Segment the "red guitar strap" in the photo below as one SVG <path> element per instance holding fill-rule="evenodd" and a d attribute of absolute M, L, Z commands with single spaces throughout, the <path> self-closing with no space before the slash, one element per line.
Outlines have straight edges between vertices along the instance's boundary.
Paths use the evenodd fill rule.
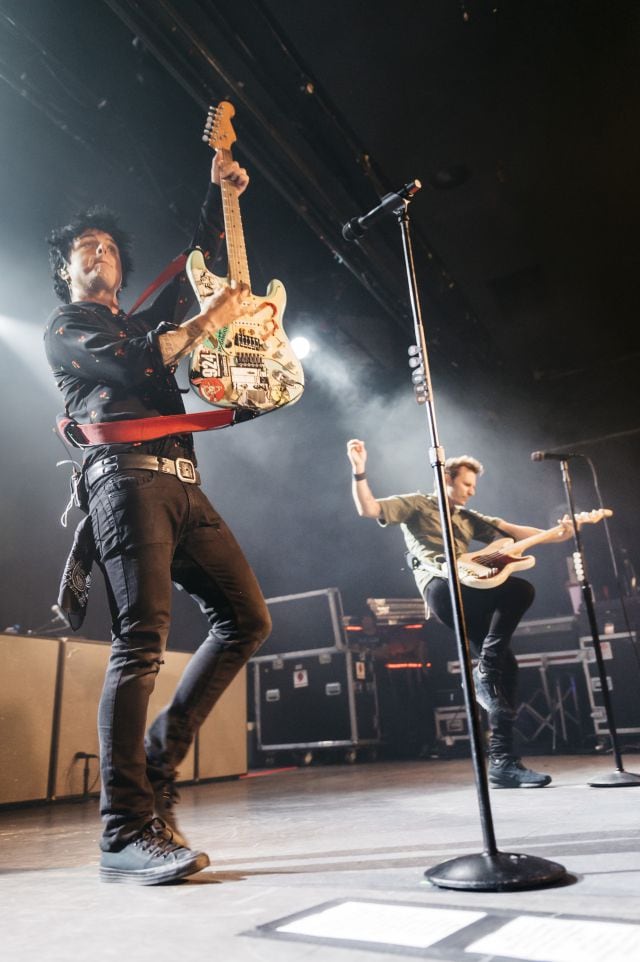
<path fill-rule="evenodd" d="M 59 415 L 57 419 L 57 428 L 62 437 L 73 446 L 82 448 L 102 444 L 125 443 L 139 443 L 181 433 L 191 433 L 218 429 L 230 426 L 239 421 L 248 419 L 244 411 L 239 417 L 237 411 L 232 409 L 218 409 L 210 411 L 151 417 L 147 418 L 85 424 L 79 424 L 66 415 Z"/>
<path fill-rule="evenodd" d="M 158 289 L 170 280 L 184 269 L 188 254 L 182 253 L 172 260 L 165 268 L 145 290 L 136 301 L 132 307 L 127 313 L 126 317 L 128 318 Z"/>

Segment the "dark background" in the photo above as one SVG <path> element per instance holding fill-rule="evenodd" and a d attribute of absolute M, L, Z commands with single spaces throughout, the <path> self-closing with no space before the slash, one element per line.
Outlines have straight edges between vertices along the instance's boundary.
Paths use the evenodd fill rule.
<path fill-rule="evenodd" d="M 48 277 L 44 236 L 82 205 L 102 201 L 120 211 L 135 240 L 136 270 L 124 301 L 125 308 L 187 240 L 208 178 L 209 150 L 199 141 L 206 104 L 229 98 L 236 107 L 236 157 L 251 171 L 252 183 L 242 202 L 254 291 L 263 291 L 271 277 L 280 277 L 288 290 L 287 332 L 312 339 L 305 395 L 297 406 L 230 431 L 200 436 L 197 447 L 206 490 L 242 542 L 268 597 L 337 585 L 347 613 L 358 615 L 368 597 L 412 596 L 413 580 L 403 567 L 402 536 L 357 518 L 351 500 L 345 441 L 357 435 L 369 442 L 371 486 L 378 495 L 433 487 L 424 412 L 414 402 L 405 358 L 412 340 L 398 230 L 392 219 L 369 231 L 359 247 L 342 241 L 341 223 L 373 207 L 384 193 L 418 177 L 424 186 L 411 205 L 415 252 L 430 350 L 439 429 L 447 454 L 475 454 L 487 467 L 474 503 L 480 511 L 547 528 L 564 512 L 558 463 L 531 464 L 530 451 L 556 446 L 589 455 L 598 471 L 604 502 L 616 512 L 610 528 L 626 581 L 638 563 L 637 479 L 640 457 L 636 380 L 639 210 L 638 63 L 640 8 L 637 3 L 552 0 L 483 3 L 436 0 L 301 3 L 296 0 L 55 0 L 0 0 L 0 257 L 0 325 L 3 403 L 0 627 L 37 628 L 47 622 L 71 533 L 58 523 L 67 495 L 67 469 L 54 466 L 66 454 L 51 429 L 60 404 L 42 353 L 42 327 L 55 302 Z M 570 614 L 565 546 L 541 547 L 532 577 L 538 592 L 532 618 Z M 583 530 L 598 598 L 616 590 L 602 525 Z M 199 615 L 178 595 L 172 644 L 191 649 L 202 633 Z M 86 637 L 109 638 L 102 588 L 98 582 L 85 628 Z M 578 508 L 597 505 L 587 464 L 574 461 Z"/>

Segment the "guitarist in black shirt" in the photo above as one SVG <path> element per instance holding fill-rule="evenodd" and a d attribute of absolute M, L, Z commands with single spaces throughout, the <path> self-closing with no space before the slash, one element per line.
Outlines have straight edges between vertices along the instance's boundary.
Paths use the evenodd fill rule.
<path fill-rule="evenodd" d="M 210 863 L 207 854 L 191 850 L 177 827 L 174 811 L 176 771 L 199 728 L 223 692 L 270 631 L 269 613 L 253 573 L 227 525 L 201 491 L 191 435 L 177 434 L 141 443 L 103 443 L 87 449 L 82 484 L 95 556 L 105 578 L 112 619 L 112 649 L 99 708 L 102 834 L 100 872 L 102 880 L 157 884 L 197 872 Z M 131 266 L 128 239 L 110 212 L 94 208 L 51 235 L 49 243 L 55 288 L 64 305 L 52 313 L 45 336 L 45 348 L 55 379 L 64 397 L 67 415 L 81 424 L 123 422 L 185 412 L 174 376 L 176 363 L 205 338 L 242 316 L 243 286 L 233 284 L 202 300 L 197 316 L 183 320 L 194 299 L 185 277 L 177 275 L 148 308 L 130 316 L 121 311 L 119 297 Z M 172 581 L 194 596 L 208 621 L 209 632 L 190 661 L 171 701 L 146 732 L 148 700 L 161 664 L 169 627 Z M 220 234 L 217 197 L 221 179 L 241 194 L 250 179 L 238 163 L 213 160 L 211 180 L 194 240 L 204 251 L 217 251 Z"/>

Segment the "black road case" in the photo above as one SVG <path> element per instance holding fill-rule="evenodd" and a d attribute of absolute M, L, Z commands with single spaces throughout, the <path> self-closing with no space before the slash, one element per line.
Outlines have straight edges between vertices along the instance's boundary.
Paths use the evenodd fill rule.
<path fill-rule="evenodd" d="M 637 694 L 640 677 L 636 632 L 619 632 L 611 634 L 603 632 L 600 636 L 601 647 L 617 732 L 619 735 L 639 737 L 640 733 L 640 707 Z M 583 653 L 583 663 L 593 724 L 596 736 L 607 736 L 609 730 L 602 699 L 602 686 L 593 648 L 593 640 L 591 636 L 580 637 L 580 647 Z"/>
<path fill-rule="evenodd" d="M 253 663 L 255 710 L 258 749 L 265 751 L 300 749 L 372 746 L 380 742 L 376 682 L 370 655 L 332 648 L 312 652 L 292 652 L 270 657 L 262 657 Z"/>

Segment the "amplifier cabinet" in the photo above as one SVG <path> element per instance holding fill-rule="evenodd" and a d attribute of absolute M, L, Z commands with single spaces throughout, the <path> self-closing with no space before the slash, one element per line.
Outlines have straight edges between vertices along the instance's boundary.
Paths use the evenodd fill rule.
<path fill-rule="evenodd" d="M 59 703 L 57 680 L 60 660 L 61 642 L 57 639 L 2 634 L 0 638 L 0 728 L 2 735 L 0 742 L 0 804 L 14 804 L 19 802 L 43 800 L 48 797 L 52 759 L 55 755 L 53 735 Z"/>
<path fill-rule="evenodd" d="M 371 745 L 380 743 L 377 691 L 372 659 L 369 655 L 331 648 L 311 653 L 293 652 L 253 662 L 255 711 L 258 749 L 265 750 Z"/>
<path fill-rule="evenodd" d="M 640 700 L 638 696 L 640 685 L 640 652 L 637 646 L 637 636 L 635 632 L 628 633 L 600 634 L 600 641 L 616 728 L 619 734 L 640 734 Z M 583 653 L 583 663 L 593 723 L 596 735 L 607 735 L 609 731 L 601 696 L 601 681 L 596 662 L 592 637 L 580 637 L 580 647 Z"/>
<path fill-rule="evenodd" d="M 0 806 L 55 799 L 84 797 L 99 791 L 97 711 L 110 649 L 108 644 L 80 640 L 25 637 L 0 633 L 0 726 L 4 736 L 0 741 Z M 234 776 L 246 772 L 246 674 L 243 670 L 224 694 L 200 729 L 196 745 L 191 747 L 180 767 L 180 781 Z M 149 704 L 149 721 L 168 703 L 191 656 L 183 652 L 167 652 Z"/>

